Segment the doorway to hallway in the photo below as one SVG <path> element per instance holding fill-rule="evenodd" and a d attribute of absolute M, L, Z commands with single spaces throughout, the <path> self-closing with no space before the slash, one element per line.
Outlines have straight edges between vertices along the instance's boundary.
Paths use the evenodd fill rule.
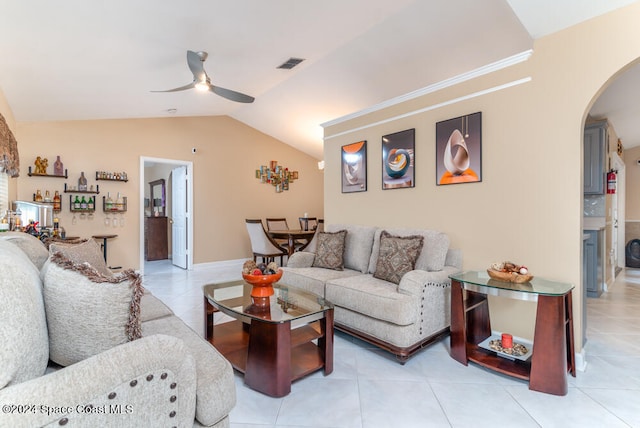
<path fill-rule="evenodd" d="M 193 206 L 192 162 L 170 159 L 153 158 L 142 156 L 140 160 L 140 267 L 142 273 L 146 264 L 161 260 L 165 260 L 180 268 L 188 270 L 192 269 L 193 261 L 193 226 L 191 222 Z"/>

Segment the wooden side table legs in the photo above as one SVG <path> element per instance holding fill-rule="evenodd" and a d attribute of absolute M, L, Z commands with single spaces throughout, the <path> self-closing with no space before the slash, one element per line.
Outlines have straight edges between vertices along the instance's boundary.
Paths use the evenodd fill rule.
<path fill-rule="evenodd" d="M 531 360 L 530 389 L 556 395 L 566 395 L 568 391 L 567 374 L 569 364 L 572 373 L 575 377 L 575 367 L 574 356 L 568 353 L 567 344 L 573 342 L 573 329 L 567 329 L 567 323 L 572 324 L 572 315 L 570 307 L 567 302 L 571 303 L 571 293 L 564 296 L 551 296 L 539 295 L 538 300 L 534 341 L 534 352 Z"/>

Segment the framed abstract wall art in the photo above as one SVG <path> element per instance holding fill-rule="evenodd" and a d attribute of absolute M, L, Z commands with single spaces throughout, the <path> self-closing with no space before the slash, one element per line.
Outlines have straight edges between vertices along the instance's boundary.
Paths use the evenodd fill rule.
<path fill-rule="evenodd" d="M 382 187 L 384 190 L 388 189 L 407 188 L 415 187 L 415 170 L 414 166 L 415 138 L 415 129 L 407 130 L 383 136 L 382 139 Z"/>
<path fill-rule="evenodd" d="M 367 170 L 366 147 L 366 141 L 359 142 L 346 145 L 341 147 L 341 157 L 342 193 L 362 192 L 367 190 Z"/>
<path fill-rule="evenodd" d="M 476 182 L 482 182 L 482 154 L 481 111 L 472 114 L 436 123 L 436 185 L 443 185 Z"/>

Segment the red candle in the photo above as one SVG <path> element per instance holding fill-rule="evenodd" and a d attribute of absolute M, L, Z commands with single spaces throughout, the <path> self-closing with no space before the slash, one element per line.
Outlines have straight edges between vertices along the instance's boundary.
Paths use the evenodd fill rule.
<path fill-rule="evenodd" d="M 502 347 L 508 349 L 513 347 L 513 336 L 510 334 L 506 333 L 502 333 L 501 341 L 502 343 Z"/>

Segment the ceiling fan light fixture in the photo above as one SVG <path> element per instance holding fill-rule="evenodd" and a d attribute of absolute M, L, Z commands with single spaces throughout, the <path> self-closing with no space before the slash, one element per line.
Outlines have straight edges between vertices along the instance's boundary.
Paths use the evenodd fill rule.
<path fill-rule="evenodd" d="M 203 81 L 196 83 L 195 86 L 196 89 L 202 92 L 208 91 L 209 90 L 209 86 L 208 82 L 204 81 Z"/>

